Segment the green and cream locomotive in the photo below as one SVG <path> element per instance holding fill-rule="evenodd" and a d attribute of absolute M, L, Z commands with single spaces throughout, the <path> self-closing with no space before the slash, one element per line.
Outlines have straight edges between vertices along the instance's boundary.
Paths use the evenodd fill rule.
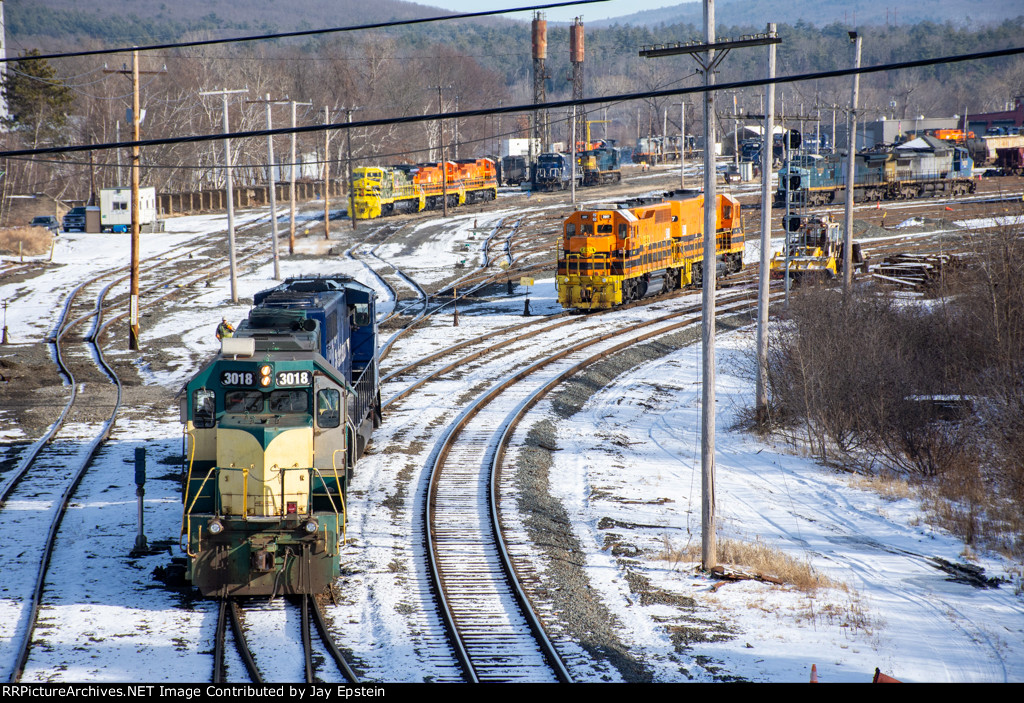
<path fill-rule="evenodd" d="M 181 542 L 188 555 L 187 578 L 206 596 L 267 595 L 323 592 L 338 575 L 346 521 L 346 492 L 356 463 L 380 419 L 375 293 L 368 287 L 344 276 L 289 278 L 281 286 L 256 294 L 252 310 L 232 337 L 222 339 L 219 354 L 188 382 L 181 409 L 185 430 L 184 509 Z"/>

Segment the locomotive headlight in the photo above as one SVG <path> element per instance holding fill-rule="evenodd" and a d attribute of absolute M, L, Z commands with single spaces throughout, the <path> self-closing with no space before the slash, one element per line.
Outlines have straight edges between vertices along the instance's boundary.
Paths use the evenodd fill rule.
<path fill-rule="evenodd" d="M 270 376 L 261 376 L 260 380 L 260 384 L 262 387 L 266 387 L 270 385 L 271 381 L 271 380 Z"/>
<path fill-rule="evenodd" d="M 224 529 L 223 523 L 217 518 L 212 518 L 209 522 L 207 526 L 208 530 L 211 534 L 216 535 L 220 534 Z"/>
<path fill-rule="evenodd" d="M 260 373 L 261 377 L 267 377 L 271 376 L 273 369 L 270 364 L 265 364 L 260 367 Z"/>
<path fill-rule="evenodd" d="M 304 523 L 303 528 L 307 533 L 311 534 L 315 533 L 318 529 L 318 521 L 314 518 L 310 518 Z"/>

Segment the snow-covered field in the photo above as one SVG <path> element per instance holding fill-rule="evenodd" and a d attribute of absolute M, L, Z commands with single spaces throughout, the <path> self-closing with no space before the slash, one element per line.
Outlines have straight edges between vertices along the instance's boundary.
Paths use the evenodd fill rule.
<path fill-rule="evenodd" d="M 712 680 L 715 674 L 754 681 L 808 681 L 812 664 L 823 682 L 869 681 L 876 667 L 903 681 L 1024 682 L 1024 596 L 1021 593 L 1021 566 L 993 554 L 972 555 L 970 561 L 1007 580 L 998 589 L 979 589 L 949 580 L 928 558 L 964 561 L 964 545 L 930 525 L 914 498 L 889 499 L 813 463 L 791 447 L 764 442 L 733 428 L 739 410 L 751 403 L 751 381 L 742 373 L 754 339 L 750 328 L 719 336 L 717 398 L 717 507 L 720 539 L 760 540 L 844 585 L 810 595 L 786 587 L 748 581 L 718 586 L 695 571 L 694 564 L 660 557 L 668 550 L 700 542 L 700 346 L 690 346 L 619 376 L 613 384 L 596 393 L 577 416 L 558 423 L 559 449 L 550 476 L 586 555 L 586 571 L 596 595 L 616 617 L 621 638 L 659 681 Z M 170 560 L 166 553 L 134 558 L 127 555 L 136 542 L 135 487 L 131 468 L 135 447 L 146 447 L 149 459 L 145 530 L 150 542 L 175 544 L 180 530 L 177 465 L 160 459 L 180 455 L 182 443 L 177 407 L 122 421 L 80 489 L 59 541 L 37 639 L 23 681 L 207 681 L 211 666 L 215 605 L 163 589 L 151 574 Z M 329 613 L 373 680 L 420 681 L 444 668 L 424 672 L 422 656 L 401 641 L 401 632 L 434 625 L 414 610 L 426 604 L 421 574 L 388 574 L 397 553 L 417 549 L 371 504 L 391 494 L 403 467 L 373 453 L 358 467 L 349 510 L 355 515 L 344 560 L 363 571 L 342 582 L 342 603 Z M 12 301 L 6 317 L 15 344 L 42 340 L 53 328 L 56 306 L 68 290 L 93 272 L 128 259 L 125 235 L 101 235 L 104 247 L 95 246 L 98 235 L 60 235 L 53 262 L 61 265 L 44 276 L 19 285 L 0 281 L 0 300 Z M 206 290 L 195 308 L 166 316 L 143 333 L 143 342 L 179 334 L 184 347 L 201 356 L 214 350 L 213 328 L 225 312 L 236 320 L 248 312 L 244 305 L 229 306 L 226 279 Z M 659 590 L 693 598 L 698 611 L 718 620 L 731 635 L 679 649 L 665 626 L 679 615 L 672 604 L 643 605 L 630 595 L 626 569 L 649 579 Z M 175 218 L 167 234 L 144 236 L 143 257 L 173 247 L 194 234 L 219 231 L 224 217 Z M 426 283 L 440 274 L 422 266 L 423 259 L 450 268 L 473 219 L 451 218 L 454 226 L 432 243 L 432 257 L 417 257 L 421 267 L 409 272 Z M 319 263 L 282 257 L 283 274 L 345 271 L 371 285 L 378 283 L 360 263 L 333 256 Z M 515 319 L 521 299 L 480 314 L 461 306 L 462 334 L 472 336 Z M 176 391 L 194 369 L 185 366 L 148 374 L 151 382 Z M 270 264 L 239 280 L 241 296 L 272 286 Z M 607 522 L 629 527 L 615 527 L 616 539 L 637 548 L 627 564 L 606 549 Z M 531 295 L 534 312 L 555 307 L 550 279 L 538 281 Z M 414 336 L 397 351 L 410 358 L 437 345 L 436 333 Z M 16 437 L 19 431 L 0 409 L 0 438 Z M 525 425 L 555 415 L 542 402 Z M 312 240 L 300 239 L 300 253 L 314 254 Z M 390 244 L 377 251 L 385 260 L 400 247 Z M 410 606 L 399 611 L 381 604 L 401 600 Z M 397 430 L 384 425 L 382 439 Z M 506 213 L 486 218 L 488 226 Z"/>

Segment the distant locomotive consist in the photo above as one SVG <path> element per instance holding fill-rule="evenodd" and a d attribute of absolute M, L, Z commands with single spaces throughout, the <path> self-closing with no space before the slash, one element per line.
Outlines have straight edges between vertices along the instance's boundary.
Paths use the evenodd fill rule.
<path fill-rule="evenodd" d="M 277 287 L 255 295 L 253 308 L 233 336 L 222 340 L 219 354 L 188 382 L 181 409 L 186 438 L 182 545 L 189 558 L 186 576 L 205 596 L 269 595 L 323 592 L 339 573 L 339 548 L 346 524 L 346 493 L 356 463 L 381 417 L 374 290 L 344 276 L 290 278 Z"/>
<path fill-rule="evenodd" d="M 607 308 L 657 293 L 701 284 L 705 269 L 703 252 L 704 234 L 704 195 L 697 191 L 673 191 L 660 198 L 641 198 L 575 212 L 565 221 L 557 271 L 558 301 L 567 309 L 591 310 Z M 744 239 L 739 201 L 725 193 L 716 196 L 716 274 L 739 272 L 743 266 Z"/>
<path fill-rule="evenodd" d="M 621 181 L 621 150 L 603 143 L 595 148 L 578 152 L 576 158 L 575 181 L 577 186 L 592 186 Z M 573 178 L 573 156 L 558 151 L 540 154 L 533 170 L 532 190 L 539 191 L 565 190 L 572 186 Z"/>
<path fill-rule="evenodd" d="M 860 152 L 855 155 L 854 198 L 855 202 L 909 199 L 945 195 L 956 196 L 974 192 L 977 186 L 973 178 L 974 164 L 966 149 L 925 135 L 896 147 Z M 792 160 L 789 166 L 780 170 L 774 205 L 779 208 L 785 204 L 788 190 L 792 201 L 802 205 L 822 205 L 841 201 L 845 197 L 847 176 L 847 161 L 845 156 L 835 155 L 820 156 L 802 155 Z"/>
<path fill-rule="evenodd" d="M 484 158 L 444 162 L 443 168 L 440 162 L 415 165 L 359 167 L 353 170 L 352 195 L 356 219 L 370 219 L 401 212 L 417 212 L 427 209 L 443 208 L 446 196 L 449 207 L 492 200 L 497 197 L 497 168 L 492 160 Z"/>

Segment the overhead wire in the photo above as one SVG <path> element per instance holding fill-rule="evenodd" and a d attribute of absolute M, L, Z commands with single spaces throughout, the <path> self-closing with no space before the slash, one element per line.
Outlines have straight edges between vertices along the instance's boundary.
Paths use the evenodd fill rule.
<path fill-rule="evenodd" d="M 0 158 L 6 157 L 78 152 L 133 147 L 145 147 L 235 139 L 344 130 L 375 126 L 417 123 L 492 115 L 553 110 L 575 106 L 579 107 L 652 98 L 719 92 L 772 84 L 781 85 L 819 79 L 868 74 L 918 67 L 1004 57 L 1024 54 L 1024 46 L 1004 49 L 900 62 L 863 67 L 721 83 L 716 84 L 709 89 L 702 86 L 663 89 L 588 98 L 563 100 L 537 104 L 525 104 L 449 112 L 312 125 L 222 133 L 214 133 L 98 144 L 87 144 L 0 151 Z"/>

